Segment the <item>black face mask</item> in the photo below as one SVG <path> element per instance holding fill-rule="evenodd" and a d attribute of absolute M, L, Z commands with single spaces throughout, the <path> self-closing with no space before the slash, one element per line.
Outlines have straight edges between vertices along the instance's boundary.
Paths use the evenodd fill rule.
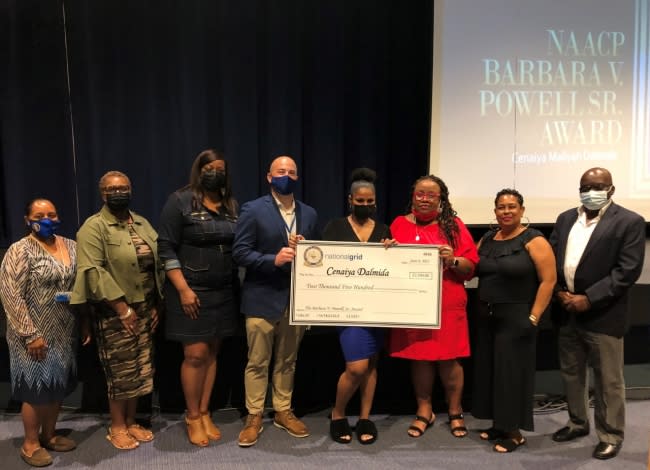
<path fill-rule="evenodd" d="M 128 209 L 130 203 L 131 197 L 131 193 L 123 193 L 112 193 L 106 195 L 106 204 L 110 210 L 118 212 L 123 210 Z"/>
<path fill-rule="evenodd" d="M 200 178 L 200 183 L 203 189 L 207 191 L 218 191 L 222 189 L 225 185 L 226 181 L 226 177 L 224 172 L 213 170 L 202 172 Z"/>
<path fill-rule="evenodd" d="M 353 216 L 358 220 L 363 221 L 367 220 L 369 218 L 373 217 L 376 212 L 376 205 L 354 205 L 354 203 L 351 207 Z"/>

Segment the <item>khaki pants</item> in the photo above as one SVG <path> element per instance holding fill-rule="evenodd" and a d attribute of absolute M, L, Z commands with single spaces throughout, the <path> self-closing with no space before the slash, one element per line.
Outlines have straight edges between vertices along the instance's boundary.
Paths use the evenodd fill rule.
<path fill-rule="evenodd" d="M 268 373 L 272 354 L 274 357 L 272 384 L 272 399 L 274 411 L 283 411 L 291 409 L 291 404 L 294 381 L 295 366 L 300 343 L 306 328 L 302 326 L 293 326 L 289 324 L 287 310 L 281 319 L 274 321 L 258 317 L 248 316 L 246 320 L 246 328 L 248 348 L 248 361 L 245 371 L 246 408 L 250 414 L 258 414 L 263 412 L 268 384 Z"/>
<path fill-rule="evenodd" d="M 560 328 L 558 340 L 561 372 L 566 391 L 570 419 L 567 425 L 572 429 L 589 430 L 589 418 L 587 372 L 588 365 L 593 368 L 594 394 L 594 417 L 596 432 L 600 442 L 611 444 L 618 444 L 623 441 L 625 420 L 625 388 L 623 372 L 624 343 L 623 338 L 617 338 L 603 334 L 591 332 L 576 327 L 573 321 Z"/>

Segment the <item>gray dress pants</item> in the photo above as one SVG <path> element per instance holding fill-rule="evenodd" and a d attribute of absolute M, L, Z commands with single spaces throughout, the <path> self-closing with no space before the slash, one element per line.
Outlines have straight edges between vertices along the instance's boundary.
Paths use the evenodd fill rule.
<path fill-rule="evenodd" d="M 624 438 L 625 412 L 625 386 L 623 373 L 624 355 L 624 345 L 623 338 L 618 338 L 604 334 L 587 331 L 577 326 L 572 315 L 568 325 L 560 327 L 558 341 L 561 372 L 566 391 L 569 414 L 568 426 L 572 429 L 589 430 L 589 416 L 587 372 L 589 366 L 593 368 L 594 407 L 594 417 L 596 432 L 600 442 L 611 444 L 620 444 Z"/>

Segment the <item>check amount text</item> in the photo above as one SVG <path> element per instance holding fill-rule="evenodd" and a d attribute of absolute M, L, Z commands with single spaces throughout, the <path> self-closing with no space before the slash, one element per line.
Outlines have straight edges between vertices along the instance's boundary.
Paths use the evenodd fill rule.
<path fill-rule="evenodd" d="M 370 290 L 374 289 L 374 285 L 367 285 L 347 284 L 339 283 L 335 284 L 315 283 L 311 283 L 307 282 L 305 286 L 309 289 L 318 289 L 341 290 Z"/>

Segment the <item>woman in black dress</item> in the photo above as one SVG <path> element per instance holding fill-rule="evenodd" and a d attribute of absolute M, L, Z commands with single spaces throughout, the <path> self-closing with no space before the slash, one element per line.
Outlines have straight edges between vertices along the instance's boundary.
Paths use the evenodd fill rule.
<path fill-rule="evenodd" d="M 340 327 L 337 331 L 347 366 L 338 381 L 336 399 L 331 418 L 330 433 L 334 441 L 341 443 L 351 443 L 352 434 L 346 415 L 346 407 L 353 394 L 360 388 L 361 402 L 360 416 L 356 428 L 358 440 L 362 444 L 371 444 L 377 439 L 377 428 L 369 418 L 377 380 L 377 363 L 378 353 L 383 343 L 384 330 L 380 328 L 360 327 Z M 353 171 L 351 177 L 352 181 L 348 198 L 350 212 L 348 216 L 330 221 L 325 228 L 323 235 L 324 240 L 358 242 L 383 242 L 389 245 L 393 241 L 387 225 L 376 223 L 373 217 L 376 211 L 376 198 L 374 182 L 376 175 L 374 171 L 366 168 L 360 168 Z"/>
<path fill-rule="evenodd" d="M 209 440 L 220 440 L 221 433 L 210 417 L 209 404 L 217 370 L 217 355 L 223 338 L 232 335 L 235 329 L 238 310 L 235 291 L 238 287 L 236 268 L 232 260 L 232 244 L 237 215 L 237 204 L 232 195 L 229 174 L 224 156 L 214 150 L 205 150 L 197 156 L 192 166 L 189 185 L 171 194 L 162 212 L 159 230 L 160 255 L 166 272 L 165 297 L 167 309 L 166 326 L 166 338 L 183 343 L 184 360 L 181 366 L 181 379 L 187 410 L 185 419 L 190 443 L 202 447 L 208 446 Z"/>
<path fill-rule="evenodd" d="M 479 419 L 492 419 L 494 426 L 480 432 L 481 439 L 495 441 L 494 450 L 501 453 L 511 452 L 527 442 L 519 430 L 533 431 L 533 400 L 537 325 L 551 299 L 556 278 L 555 259 L 550 245 L 539 231 L 520 224 L 524 213 L 523 198 L 520 193 L 512 189 L 504 189 L 496 194 L 494 211 L 499 228 L 488 233 L 479 241 L 478 251 L 481 259 L 478 266 L 479 284 L 479 295 L 485 314 L 479 321 L 479 331 L 475 353 L 475 372 L 472 414 Z"/>

